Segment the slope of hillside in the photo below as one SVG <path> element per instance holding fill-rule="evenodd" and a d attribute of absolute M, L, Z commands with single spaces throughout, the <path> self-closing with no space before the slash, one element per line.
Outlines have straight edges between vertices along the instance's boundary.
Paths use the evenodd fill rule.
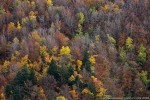
<path fill-rule="evenodd" d="M 150 0 L 1 0 L 0 3 L 0 100 L 79 100 L 94 100 L 119 99 L 125 99 L 130 100 L 138 98 L 146 100 L 150 99 L 150 23 Z"/>

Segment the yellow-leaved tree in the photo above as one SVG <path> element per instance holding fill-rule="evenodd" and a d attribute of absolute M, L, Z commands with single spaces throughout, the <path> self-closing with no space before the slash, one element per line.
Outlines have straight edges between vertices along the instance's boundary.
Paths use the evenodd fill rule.
<path fill-rule="evenodd" d="M 36 16 L 37 17 L 35 12 L 34 11 L 30 11 L 29 16 L 30 20 L 36 20 Z"/>
<path fill-rule="evenodd" d="M 19 22 L 18 20 L 17 25 L 17 29 L 20 30 L 22 29 L 20 28 L 22 28 L 20 23 Z"/>
<path fill-rule="evenodd" d="M 45 58 L 43 59 L 48 63 L 52 62 L 51 61 L 51 58 L 48 52 L 47 53 L 47 48 L 45 45 L 41 46 L 40 47 L 40 55 Z"/>
<path fill-rule="evenodd" d="M 8 30 L 9 32 L 13 30 L 14 30 L 15 26 L 16 25 L 12 22 L 11 21 L 8 25 Z"/>
<path fill-rule="evenodd" d="M 81 60 L 77 60 L 77 67 L 79 68 L 76 68 L 80 71 L 81 70 L 82 62 Z"/>
<path fill-rule="evenodd" d="M 47 5 L 48 7 L 53 5 L 53 4 L 52 0 L 47 0 Z"/>
<path fill-rule="evenodd" d="M 106 90 L 103 86 L 103 83 L 95 77 L 93 76 L 91 76 L 91 78 L 94 84 L 96 91 L 97 95 L 96 93 L 96 98 L 99 100 L 100 98 L 100 100 L 105 96 Z"/>
<path fill-rule="evenodd" d="M 62 46 L 62 48 L 60 50 L 60 55 L 70 55 L 71 50 L 70 50 L 69 46 Z"/>
<path fill-rule="evenodd" d="M 130 51 L 133 50 L 134 46 L 133 45 L 133 39 L 129 37 L 126 39 L 126 43 L 125 46 L 126 44 L 126 49 Z"/>
<path fill-rule="evenodd" d="M 2 67 L 2 72 L 5 72 L 3 73 L 7 72 L 8 67 L 10 66 L 10 62 L 6 60 L 5 61 Z"/>
<path fill-rule="evenodd" d="M 21 67 L 22 67 L 28 64 L 29 62 L 29 57 L 30 56 L 26 55 L 25 56 L 21 58 L 20 62 L 18 62 L 18 66 Z"/>
<path fill-rule="evenodd" d="M 63 96 L 59 96 L 55 98 L 57 99 L 55 100 L 68 100 Z"/>
<path fill-rule="evenodd" d="M 84 88 L 81 93 L 82 94 L 87 94 L 93 96 L 93 94 L 88 88 Z"/>
<path fill-rule="evenodd" d="M 93 56 L 92 55 L 89 59 L 89 60 L 92 65 L 96 63 L 95 57 Z"/>

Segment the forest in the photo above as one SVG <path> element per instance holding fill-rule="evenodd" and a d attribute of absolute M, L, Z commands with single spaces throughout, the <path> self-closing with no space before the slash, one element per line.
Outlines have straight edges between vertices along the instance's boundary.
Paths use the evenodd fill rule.
<path fill-rule="evenodd" d="M 0 0 L 0 100 L 114 100 L 135 100 L 137 99 L 150 100 L 150 0 Z"/>

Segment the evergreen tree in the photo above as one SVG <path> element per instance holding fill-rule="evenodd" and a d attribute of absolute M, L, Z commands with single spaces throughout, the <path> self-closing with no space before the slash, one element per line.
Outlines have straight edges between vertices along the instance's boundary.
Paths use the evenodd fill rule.
<path fill-rule="evenodd" d="M 22 98 L 19 90 L 18 89 L 14 89 L 13 95 L 13 99 L 16 100 L 22 100 Z"/>
<path fill-rule="evenodd" d="M 35 85 L 37 82 L 36 75 L 35 77 L 35 72 L 34 68 L 31 68 L 29 72 L 28 68 L 25 66 L 24 66 L 21 71 L 19 71 L 11 84 L 6 86 L 5 93 L 6 91 L 6 96 L 9 97 L 11 95 L 12 96 L 14 100 L 23 100 L 21 99 L 25 96 L 23 95 L 29 95 L 24 93 L 25 92 L 20 92 L 24 90 L 21 89 L 27 90 L 25 91 L 29 91 L 28 88 L 25 88 L 25 83 L 27 83 L 27 80 L 32 82 L 32 85 Z"/>
<path fill-rule="evenodd" d="M 11 91 L 13 90 L 11 85 L 9 84 L 8 84 L 5 89 L 6 97 L 8 97 L 13 93 Z"/>
<path fill-rule="evenodd" d="M 89 58 L 89 53 L 87 48 L 84 53 L 84 56 L 82 61 L 83 63 L 83 68 L 84 66 L 86 70 L 90 72 L 91 72 L 91 68 Z"/>
<path fill-rule="evenodd" d="M 22 80 L 22 76 L 21 72 L 18 72 L 15 78 L 14 79 L 14 84 L 17 85 L 25 83 L 24 82 L 23 78 Z"/>
<path fill-rule="evenodd" d="M 76 76 L 75 79 L 75 83 L 77 87 L 77 90 L 80 91 L 83 89 L 84 85 L 85 84 L 81 82 L 79 76 Z"/>
<path fill-rule="evenodd" d="M 53 77 L 57 80 L 59 80 L 60 77 L 58 67 L 56 64 L 56 63 L 52 58 L 52 60 L 49 66 L 48 70 L 48 74 L 53 75 L 51 76 L 55 76 Z"/>
<path fill-rule="evenodd" d="M 60 83 L 62 84 L 66 84 L 68 81 L 69 76 L 70 77 L 68 73 L 69 73 L 68 70 L 69 69 L 65 66 L 62 66 L 60 70 Z"/>
<path fill-rule="evenodd" d="M 26 66 L 24 66 L 21 72 L 18 72 L 14 80 L 15 85 L 24 85 L 24 83 L 29 77 L 29 75 L 28 70 Z"/>
<path fill-rule="evenodd" d="M 137 61 L 140 66 L 143 66 L 146 62 L 146 57 L 147 59 L 146 54 L 146 49 L 142 44 L 139 49 L 138 54 Z"/>
<path fill-rule="evenodd" d="M 132 51 L 134 47 L 133 43 L 133 39 L 129 37 L 126 39 L 125 47 L 126 46 L 127 51 Z"/>
<path fill-rule="evenodd" d="M 25 65 L 25 68 L 24 66 L 21 72 L 22 76 L 22 78 L 25 82 L 28 78 L 29 76 L 28 69 Z"/>
<path fill-rule="evenodd" d="M 34 68 L 31 68 L 29 76 L 29 80 L 31 80 L 33 85 L 35 85 L 37 82 L 36 75 L 35 77 L 35 72 Z"/>

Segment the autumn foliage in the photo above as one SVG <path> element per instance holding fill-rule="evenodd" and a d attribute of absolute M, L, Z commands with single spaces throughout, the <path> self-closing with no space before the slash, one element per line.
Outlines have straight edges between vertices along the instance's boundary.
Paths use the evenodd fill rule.
<path fill-rule="evenodd" d="M 149 15 L 150 11 L 150 0 L 0 0 L 0 100 L 76 100 L 102 100 L 113 99 L 116 97 L 121 97 L 125 99 L 131 99 L 135 97 L 144 97 L 150 100 L 150 23 Z"/>

